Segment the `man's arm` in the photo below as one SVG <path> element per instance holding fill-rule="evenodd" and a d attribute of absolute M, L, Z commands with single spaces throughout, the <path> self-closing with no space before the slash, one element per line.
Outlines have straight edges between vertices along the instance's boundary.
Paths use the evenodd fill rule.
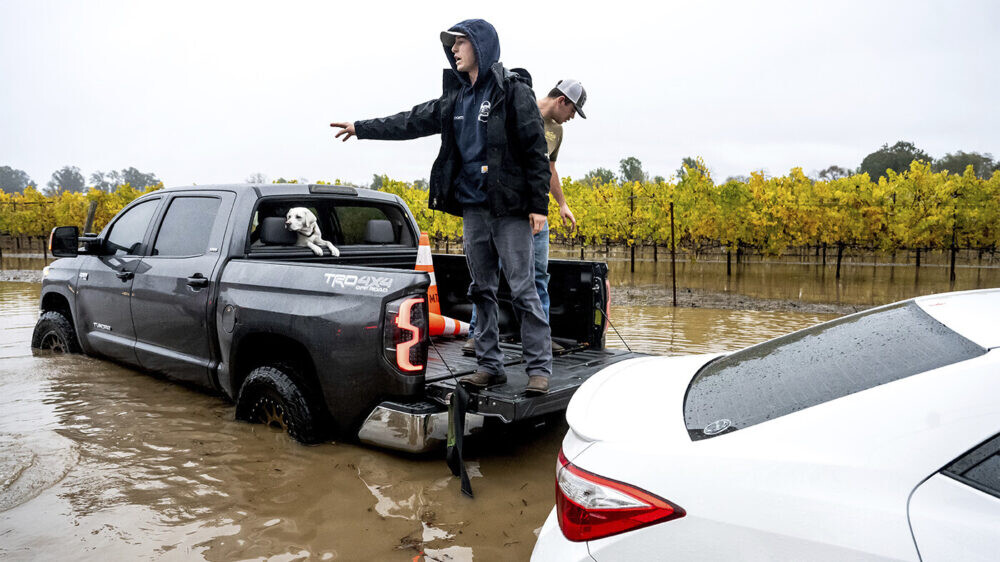
<path fill-rule="evenodd" d="M 550 186 L 550 192 L 559 206 L 559 213 L 564 225 L 571 224 L 571 233 L 576 229 L 576 220 L 567 203 L 563 192 L 561 188 L 561 182 L 555 167 L 555 162 L 550 161 L 549 166 L 551 175 Z"/>
<path fill-rule="evenodd" d="M 551 178 L 551 174 L 546 155 L 546 144 L 543 125 L 536 101 L 529 87 L 517 82 L 511 84 L 510 93 L 512 99 L 511 107 L 516 115 L 510 116 L 515 119 L 518 145 L 524 152 L 522 161 L 525 171 L 525 178 L 530 188 L 530 196 L 527 207 L 534 232 L 539 232 L 544 225 L 548 210 L 548 196 Z"/>
<path fill-rule="evenodd" d="M 395 140 L 407 140 L 441 133 L 440 109 L 440 99 L 435 99 L 415 106 L 410 110 L 386 117 L 367 120 L 361 120 L 353 122 L 334 122 L 329 126 L 343 129 L 336 133 L 336 137 L 343 137 L 344 142 L 355 135 L 360 139 Z"/>

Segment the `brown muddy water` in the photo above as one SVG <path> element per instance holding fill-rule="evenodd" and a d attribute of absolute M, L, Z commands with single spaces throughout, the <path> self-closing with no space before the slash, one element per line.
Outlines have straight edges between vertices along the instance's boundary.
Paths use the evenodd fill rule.
<path fill-rule="evenodd" d="M 28 344 L 36 318 L 39 284 L 0 282 L 0 477 L 0 559 L 25 560 L 52 559 L 91 560 L 153 559 L 262 560 L 521 560 L 528 559 L 538 531 L 554 503 L 554 462 L 567 425 L 559 418 L 539 428 L 480 436 L 467 443 L 467 458 L 476 498 L 465 498 L 443 462 L 443 452 L 417 458 L 344 442 L 305 447 L 270 429 L 234 421 L 232 406 L 222 399 L 98 359 L 81 356 L 34 356 Z M 831 315 L 698 309 L 624 305 L 611 307 L 611 318 L 635 351 L 676 354 L 734 349 L 825 320 Z M 609 345 L 623 346 L 610 335 Z"/>

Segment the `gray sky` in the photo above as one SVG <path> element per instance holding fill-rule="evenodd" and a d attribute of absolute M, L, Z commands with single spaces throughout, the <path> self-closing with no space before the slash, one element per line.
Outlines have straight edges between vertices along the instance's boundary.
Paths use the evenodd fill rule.
<path fill-rule="evenodd" d="M 369 182 L 374 172 L 409 181 L 427 177 L 439 144 L 437 136 L 408 142 L 334 141 L 329 122 L 389 115 L 440 95 L 441 69 L 447 66 L 437 32 L 463 19 L 482 16 L 497 27 L 505 65 L 529 69 L 541 96 L 560 78 L 575 77 L 588 88 L 587 118 L 568 122 L 557 168 L 563 176 L 581 177 L 596 166 L 617 170 L 620 158 L 637 156 L 651 175 L 670 176 L 684 156 L 702 156 L 718 180 L 760 169 L 778 176 L 799 165 L 808 173 L 834 164 L 852 168 L 883 143 L 907 139 L 936 157 L 958 150 L 1000 153 L 998 54 L 1000 50 L 1000 3 L 995 1 L 665 2 L 491 2 L 489 8 L 453 8 L 473 3 L 383 2 L 91 2 L 0 0 L 0 164 L 25 170 L 42 186 L 61 165 L 78 165 L 85 174 L 132 166 L 158 175 L 168 185 L 239 182 L 255 171 L 276 177 Z"/>

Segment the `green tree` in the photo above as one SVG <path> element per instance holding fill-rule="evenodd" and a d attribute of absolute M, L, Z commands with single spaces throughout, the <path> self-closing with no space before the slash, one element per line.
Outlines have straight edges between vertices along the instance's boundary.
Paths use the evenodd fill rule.
<path fill-rule="evenodd" d="M 972 165 L 975 176 L 981 179 L 985 179 L 989 178 L 997 167 L 998 163 L 994 161 L 990 153 L 982 154 L 975 152 L 967 153 L 963 151 L 947 154 L 933 163 L 933 171 L 938 172 L 947 170 L 949 173 L 960 175 L 964 174 L 966 167 Z"/>
<path fill-rule="evenodd" d="M 52 174 L 51 178 L 47 184 L 46 195 L 55 195 L 67 192 L 82 192 L 86 181 L 79 168 L 74 166 L 65 166 Z"/>
<path fill-rule="evenodd" d="M 620 160 L 620 181 L 623 183 L 649 181 L 642 167 L 641 161 L 633 156 Z"/>
<path fill-rule="evenodd" d="M 94 172 L 90 177 L 90 181 L 93 187 L 109 193 L 114 191 L 120 186 L 125 185 L 129 185 L 137 189 L 143 189 L 149 187 L 155 186 L 161 183 L 154 173 L 143 173 L 133 167 L 129 167 L 118 171 L 111 171 L 106 173 L 99 171 Z"/>
<path fill-rule="evenodd" d="M 22 193 L 24 189 L 30 186 L 35 186 L 34 182 L 26 172 L 6 166 L 0 166 L 0 191 L 11 193 Z"/>
<path fill-rule="evenodd" d="M 601 185 L 613 182 L 615 180 L 615 176 L 614 172 L 606 168 L 597 168 L 590 171 L 584 176 L 583 182 L 593 185 Z"/>
<path fill-rule="evenodd" d="M 928 154 L 909 141 L 899 141 L 890 148 L 886 143 L 878 150 L 866 156 L 860 165 L 859 173 L 868 173 L 869 177 L 874 181 L 881 177 L 886 175 L 886 170 L 892 170 L 898 174 L 905 172 L 910 169 L 911 161 L 920 160 L 928 162 L 932 160 Z"/>
<path fill-rule="evenodd" d="M 843 168 L 837 165 L 832 165 L 818 172 L 818 178 L 821 180 L 827 181 L 839 179 L 851 176 L 851 171 L 845 168 Z"/>
<path fill-rule="evenodd" d="M 677 169 L 676 174 L 678 178 L 682 179 L 687 177 L 688 171 L 687 169 L 700 169 L 703 164 L 699 164 L 699 162 L 696 158 L 690 157 L 684 157 L 682 160 L 681 166 Z"/>

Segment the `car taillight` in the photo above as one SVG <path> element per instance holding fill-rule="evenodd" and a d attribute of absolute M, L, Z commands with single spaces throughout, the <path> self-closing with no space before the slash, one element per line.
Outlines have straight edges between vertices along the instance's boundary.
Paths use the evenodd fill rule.
<path fill-rule="evenodd" d="M 387 305 L 384 335 L 384 346 L 386 359 L 404 373 L 416 374 L 423 371 L 426 365 L 428 351 L 426 297 L 410 297 L 391 302 Z"/>
<path fill-rule="evenodd" d="M 559 525 L 566 539 L 577 542 L 598 539 L 685 516 L 686 512 L 680 507 L 662 498 L 635 487 L 591 473 L 570 463 L 560 450 L 557 466 L 556 501 Z"/>

